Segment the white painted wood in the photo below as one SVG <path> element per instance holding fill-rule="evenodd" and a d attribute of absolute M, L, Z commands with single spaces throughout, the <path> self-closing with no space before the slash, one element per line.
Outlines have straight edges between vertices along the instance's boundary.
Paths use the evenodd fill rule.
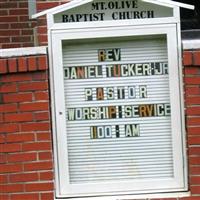
<path fill-rule="evenodd" d="M 180 193 L 177 192 L 173 193 L 164 193 L 150 194 L 134 195 L 130 195 L 116 196 L 118 197 L 114 196 L 112 196 L 106 197 L 108 196 L 98 197 L 93 197 L 89 199 L 96 200 L 125 200 L 142 199 L 146 199 L 163 198 L 179 198 L 188 197 L 192 194 L 189 192 L 182 192 Z M 88 200 L 88 198 L 80 197 L 82 198 L 75 198 L 78 200 Z M 74 198 L 69 198 L 69 200 L 74 200 Z M 65 198 L 61 198 L 61 200 L 65 200 Z M 56 198 L 55 200 L 57 200 Z"/>
<path fill-rule="evenodd" d="M 151 19 L 113 20 L 95 22 L 61 23 L 55 23 L 54 18 L 56 14 L 67 10 L 69 14 L 72 8 L 76 9 L 79 6 L 85 6 L 93 0 L 75 0 L 67 4 L 34 15 L 35 18 L 47 13 L 49 36 L 50 59 L 51 65 L 50 69 L 52 94 L 54 146 L 56 171 L 56 196 L 61 198 L 64 197 L 102 196 L 111 195 L 118 195 L 117 199 L 123 195 L 143 193 L 144 195 L 148 193 L 171 192 L 187 191 L 187 171 L 185 155 L 184 121 L 183 94 L 182 90 L 181 71 L 180 16 L 180 7 L 193 9 L 193 6 L 179 3 L 168 0 L 141 0 L 143 1 L 168 8 L 173 9 L 172 15 L 168 14 L 167 17 L 160 17 Z M 113 87 L 116 85 L 128 87 L 130 83 L 137 86 L 138 82 L 151 86 L 148 90 L 152 103 L 171 103 L 172 116 L 164 119 L 158 117 L 156 122 L 152 119 L 144 119 L 142 132 L 143 138 L 127 141 L 123 139 L 119 140 L 117 147 L 112 139 L 101 143 L 108 154 L 104 153 L 97 140 L 92 143 L 96 148 L 91 148 L 90 143 L 86 137 L 88 136 L 88 126 L 93 126 L 94 121 L 85 122 L 67 121 L 67 109 L 90 106 L 101 106 L 101 102 L 93 102 L 89 103 L 84 101 L 83 89 L 87 87 L 98 87 L 105 83 Z M 99 64 L 95 59 L 94 50 L 100 47 L 93 45 L 101 40 L 101 48 L 108 48 L 114 44 L 108 41 L 114 39 L 117 45 L 116 39 L 121 40 L 126 37 L 133 38 L 139 37 L 153 40 L 154 36 L 159 37 L 164 34 L 167 38 L 167 46 L 163 47 L 163 45 L 150 49 L 146 48 L 136 48 L 136 43 L 132 44 L 133 47 L 126 45 L 125 57 L 121 64 L 126 64 L 129 62 L 150 62 L 168 62 L 169 66 L 169 76 L 165 77 L 161 76 L 154 80 L 148 77 L 128 77 L 119 79 L 115 78 L 110 81 L 103 77 L 101 81 L 88 80 L 87 83 L 83 80 L 79 80 L 67 81 L 64 77 L 64 70 L 68 67 Z M 104 120 L 96 120 L 97 125 L 108 125 L 112 123 L 123 125 L 121 119 L 112 119 L 108 121 Z M 136 173 L 135 164 L 129 162 L 133 158 L 143 171 L 140 174 Z M 81 46 L 80 41 L 91 42 L 90 48 L 85 47 L 85 51 Z M 104 106 L 111 105 L 119 105 L 115 100 L 108 103 L 104 102 Z M 128 56 L 133 49 L 135 45 L 135 51 L 138 55 Z M 137 100 L 138 104 L 148 103 L 148 100 Z M 133 118 L 126 119 L 126 123 L 132 123 Z M 126 99 L 126 103 L 132 105 L 132 100 Z M 140 119 L 134 118 L 135 123 L 140 123 Z M 159 169 L 155 168 L 155 162 L 161 167 Z M 96 170 L 94 174 L 91 173 L 92 166 Z M 144 43 L 139 45 L 145 47 L 149 44 Z M 121 161 L 125 161 L 125 165 L 122 166 Z M 87 148 L 80 145 L 83 142 Z M 159 164 L 162 159 L 163 163 Z M 102 168 L 106 165 L 106 169 Z M 144 148 L 141 148 L 143 143 Z M 104 163 L 98 163 L 104 161 Z"/>
<path fill-rule="evenodd" d="M 46 55 L 47 53 L 47 47 L 45 46 L 41 46 L 43 47 L 30 47 L 18 48 L 4 49 L 0 49 L 0 56 L 1 58 L 6 57 L 15 57 L 20 56 L 37 55 L 41 55 L 39 54 L 44 55 L 42 54 Z"/>
<path fill-rule="evenodd" d="M 185 50 L 194 50 L 192 49 L 196 50 L 194 49 L 200 49 L 200 40 L 198 39 L 192 39 L 190 40 L 182 40 L 183 48 Z"/>
<path fill-rule="evenodd" d="M 173 7 L 175 6 L 184 8 L 194 10 L 194 6 L 189 4 L 182 3 L 169 0 L 141 0 L 143 1 L 156 4 L 161 5 L 170 6 L 168 7 Z"/>
<path fill-rule="evenodd" d="M 176 35 L 176 25 L 167 25 L 153 26 L 131 26 L 107 28 L 91 28 L 60 31 L 52 31 L 52 42 L 53 44 L 52 49 L 54 71 L 52 75 L 56 93 L 55 102 L 55 120 L 57 135 L 57 142 L 55 152 L 57 155 L 56 164 L 58 168 L 57 180 L 59 181 L 57 191 L 57 196 L 61 197 L 72 196 L 70 197 L 97 195 L 111 195 L 114 193 L 115 195 L 130 194 L 135 194 L 139 192 L 146 193 L 150 191 L 150 186 L 155 186 L 150 192 L 182 191 L 186 189 L 186 180 L 184 176 L 183 161 L 182 138 L 181 132 L 177 133 L 177 131 L 181 131 L 181 120 L 183 113 L 181 113 L 182 104 L 180 106 L 180 85 L 178 77 L 179 72 L 177 67 L 179 64 L 176 56 L 178 48 L 176 48 L 177 38 L 173 36 Z M 174 178 L 165 178 L 155 179 L 155 177 L 148 180 L 138 180 L 137 183 L 129 181 L 125 184 L 124 181 L 117 181 L 117 185 L 108 183 L 100 184 L 70 184 L 69 177 L 68 159 L 67 157 L 68 153 L 66 149 L 69 144 L 66 143 L 66 131 L 65 104 L 63 92 L 64 90 L 63 73 L 62 64 L 61 40 L 72 43 L 76 40 L 83 39 L 96 40 L 96 38 L 102 39 L 102 42 L 105 38 L 112 37 L 122 37 L 129 36 L 133 37 L 135 36 L 159 35 L 161 34 L 166 34 L 168 39 L 168 60 L 170 68 L 170 90 L 171 95 L 170 99 L 173 104 L 172 108 L 173 110 L 172 135 L 174 172 L 175 176 Z M 166 157 L 166 166 L 168 166 L 168 158 Z M 159 139 L 160 135 L 156 141 L 162 143 Z"/>
<path fill-rule="evenodd" d="M 54 14 L 56 14 L 63 11 L 71 9 L 78 6 L 83 5 L 89 2 L 91 2 L 94 0 L 73 0 L 70 2 L 56 7 L 46 10 L 45 10 L 36 14 L 32 15 L 32 17 L 33 19 L 45 15 L 49 13 Z M 149 2 L 153 4 L 160 5 L 165 5 L 169 7 L 173 7 L 176 6 L 185 8 L 190 9 L 194 9 L 194 6 L 187 4 L 176 2 L 169 0 L 140 0 L 142 1 Z"/>
<path fill-rule="evenodd" d="M 185 182 L 187 183 L 189 182 L 188 177 L 188 169 L 187 146 L 187 136 L 186 127 L 185 114 L 185 110 L 184 106 L 183 106 L 185 102 L 184 101 L 184 88 L 183 73 L 184 75 L 183 68 L 183 62 L 182 58 L 183 50 L 181 42 L 181 22 L 178 22 L 177 25 L 177 40 L 178 58 L 178 63 L 179 77 L 179 81 L 180 87 L 179 85 L 180 93 L 180 105 L 183 105 L 180 107 L 180 111 L 182 114 L 181 122 L 182 132 L 182 148 L 183 156 L 184 172 Z M 187 191 L 189 186 L 187 185 L 186 184 Z M 180 10 L 179 11 L 180 13 Z"/>

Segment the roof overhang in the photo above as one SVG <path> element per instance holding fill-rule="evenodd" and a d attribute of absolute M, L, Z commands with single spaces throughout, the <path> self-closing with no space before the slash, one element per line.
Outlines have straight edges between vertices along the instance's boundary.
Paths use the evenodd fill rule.
<path fill-rule="evenodd" d="M 35 14 L 33 15 L 32 16 L 33 19 L 37 18 L 41 16 L 49 14 L 53 15 L 64 11 L 69 10 L 76 7 L 89 3 L 95 1 L 93 0 L 73 0 L 68 3 L 62 5 L 49 9 L 43 11 Z M 173 8 L 174 7 L 179 7 L 183 8 L 190 9 L 194 10 L 194 6 L 192 5 L 176 2 L 175 2 L 171 0 L 140 0 L 149 3 Z"/>

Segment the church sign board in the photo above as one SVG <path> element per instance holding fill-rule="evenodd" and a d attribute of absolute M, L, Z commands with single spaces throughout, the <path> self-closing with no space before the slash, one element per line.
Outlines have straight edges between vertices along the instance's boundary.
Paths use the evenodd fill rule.
<path fill-rule="evenodd" d="M 114 196 L 118 199 L 130 195 L 143 195 L 147 193 L 183 192 L 187 190 L 187 179 L 184 142 L 184 115 L 182 85 L 180 30 L 179 10 L 180 6 L 192 9 L 193 7 L 189 5 L 160 0 L 113 0 L 109 1 L 75 0 L 67 4 L 51 9 L 46 13 L 36 14 L 35 18 L 43 14 L 47 14 L 49 34 L 50 63 L 52 98 L 52 111 L 54 139 L 56 182 L 56 197 L 61 198 L 105 197 Z"/>

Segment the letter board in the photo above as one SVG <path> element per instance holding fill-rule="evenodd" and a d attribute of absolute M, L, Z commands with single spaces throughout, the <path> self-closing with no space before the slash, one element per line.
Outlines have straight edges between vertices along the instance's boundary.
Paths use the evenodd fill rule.
<path fill-rule="evenodd" d="M 170 88 L 169 83 L 169 66 L 168 61 L 167 38 L 165 34 L 161 36 L 147 37 L 140 38 L 136 37 L 107 40 L 93 42 L 89 41 L 76 42 L 76 44 L 63 42 L 63 67 L 66 125 L 66 131 L 68 159 L 69 183 L 73 185 L 80 184 L 110 184 L 120 182 L 126 185 L 129 181 L 137 183 L 141 181 L 148 182 L 151 180 L 158 182 L 162 182 L 160 189 L 170 188 L 165 182 L 174 178 L 174 158 L 172 137 Z M 147 189 L 154 190 L 154 185 L 149 183 Z"/>

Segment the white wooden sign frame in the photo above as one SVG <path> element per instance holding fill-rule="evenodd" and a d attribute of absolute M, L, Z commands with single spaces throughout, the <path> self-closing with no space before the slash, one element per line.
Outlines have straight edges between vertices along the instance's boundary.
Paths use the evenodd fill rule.
<path fill-rule="evenodd" d="M 125 22 L 122 26 L 111 26 L 97 27 L 72 28 L 67 30 L 60 29 L 50 30 L 49 34 L 50 48 L 51 83 L 52 103 L 53 130 L 54 142 L 54 146 L 56 181 L 56 197 L 72 197 L 95 196 L 118 195 L 145 193 L 178 192 L 187 190 L 187 173 L 185 151 L 185 136 L 184 117 L 182 87 L 182 76 L 180 50 L 180 37 L 175 37 L 177 34 L 177 25 L 175 24 L 156 25 L 136 26 L 131 23 L 129 24 Z M 111 37 L 142 36 L 146 36 L 149 35 L 166 35 L 167 37 L 168 58 L 169 70 L 169 80 L 171 108 L 172 130 L 173 146 L 174 178 L 168 179 L 161 179 L 158 181 L 151 179 L 148 181 L 129 181 L 125 184 L 124 182 L 119 182 L 107 184 L 70 184 L 69 180 L 68 157 L 66 135 L 66 122 L 64 96 L 64 82 L 62 55 L 62 41 L 68 41 L 82 39 L 106 38 Z M 154 189 L 151 188 L 153 184 Z"/>
<path fill-rule="evenodd" d="M 162 193 L 168 198 L 167 192 L 181 192 L 187 190 L 187 171 L 186 158 L 184 109 L 183 96 L 181 48 L 180 27 L 180 6 L 189 9 L 194 9 L 194 6 L 189 5 L 168 0 L 140 0 L 140 1 L 173 9 L 173 16 L 169 17 L 163 17 L 144 19 L 120 20 L 89 22 L 59 23 L 55 23 L 54 16 L 59 13 L 90 3 L 95 2 L 95 0 L 73 0 L 68 3 L 48 10 L 43 11 L 32 16 L 34 19 L 43 15 L 47 15 L 50 71 L 52 114 L 53 138 L 55 167 L 56 189 L 56 198 L 61 198 L 80 197 L 80 199 L 89 196 L 96 196 L 103 197 L 103 200 L 107 199 L 106 195 L 111 199 L 121 198 L 127 195 L 142 194 L 141 198 L 150 198 L 149 193 L 158 193 L 160 198 Z M 78 184 L 70 185 L 69 180 L 68 157 L 66 135 L 66 122 L 64 96 L 64 83 L 62 45 L 62 41 L 74 41 L 79 39 L 88 40 L 98 38 L 104 39 L 110 37 L 118 37 L 135 36 L 150 36 L 165 35 L 167 40 L 169 75 L 169 82 L 171 109 L 173 158 L 174 170 L 174 178 L 168 179 L 160 179 L 158 182 L 151 179 L 145 182 L 141 181 L 134 182 L 129 180 L 125 186 L 123 182 L 119 182 L 112 184 Z M 171 197 L 180 195 L 174 193 Z M 150 188 L 152 185 L 154 189 Z M 118 195 L 116 197 L 110 197 Z"/>

